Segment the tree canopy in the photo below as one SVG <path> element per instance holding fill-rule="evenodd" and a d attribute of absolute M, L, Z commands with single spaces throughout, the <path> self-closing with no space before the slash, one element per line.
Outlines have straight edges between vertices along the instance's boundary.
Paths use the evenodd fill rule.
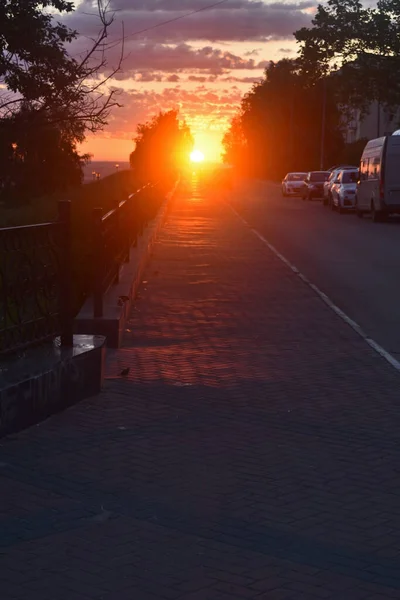
<path fill-rule="evenodd" d="M 303 72 L 308 77 L 316 79 L 328 74 L 335 78 L 335 88 L 338 101 L 348 106 L 358 108 L 365 112 L 372 101 L 377 101 L 390 110 L 400 106 L 400 0 L 378 0 L 375 6 L 369 6 L 359 0 L 329 0 L 325 5 L 319 5 L 311 27 L 298 30 L 294 35 L 300 46 L 300 60 Z"/>
<path fill-rule="evenodd" d="M 188 163 L 190 153 L 194 145 L 193 138 L 187 123 L 179 121 L 179 113 L 175 109 L 165 112 L 161 112 L 146 123 L 138 125 L 136 138 L 134 138 L 135 148 L 130 157 L 131 168 L 137 170 L 138 174 L 145 173 L 146 180 L 166 182 L 176 177 L 177 173 Z"/>
<path fill-rule="evenodd" d="M 114 17 L 108 13 L 104 0 L 98 0 L 99 32 L 91 47 L 81 56 L 72 56 L 68 51 L 69 45 L 79 34 L 57 21 L 57 15 L 74 11 L 74 3 L 67 0 L 3 0 L 0 4 L 0 106 L 0 190 L 7 199 L 17 196 L 22 197 L 29 178 L 29 194 L 34 196 L 66 185 L 70 178 L 70 185 L 76 182 L 85 158 L 78 155 L 77 144 L 83 141 L 86 131 L 97 131 L 105 126 L 111 108 L 116 106 L 115 91 L 106 91 L 107 76 L 96 79 L 97 74 L 106 67 L 107 31 Z M 119 64 L 108 72 L 110 78 L 119 67 Z M 49 169 L 58 171 L 57 178 Z"/>
<path fill-rule="evenodd" d="M 293 33 L 300 49 L 296 60 L 284 59 L 267 67 L 264 79 L 255 85 L 245 97 L 224 138 L 224 160 L 264 176 L 277 176 L 291 170 L 317 168 L 322 160 L 325 167 L 351 156 L 355 163 L 365 140 L 346 146 L 343 134 L 356 109 L 364 116 L 368 113 L 373 102 L 377 103 L 379 116 L 382 107 L 390 117 L 396 114 L 400 105 L 400 0 L 378 0 L 375 5 L 357 0 L 330 0 L 319 5 L 310 27 L 303 28 Z"/>
<path fill-rule="evenodd" d="M 243 98 L 238 115 L 233 120 L 223 142 L 225 153 L 223 159 L 255 175 L 276 178 L 291 170 L 307 170 L 318 167 L 320 162 L 322 118 L 324 86 L 328 83 L 322 79 L 311 85 L 308 79 L 303 75 L 298 60 L 284 59 L 268 66 L 263 80 L 255 84 L 250 92 Z M 343 144 L 341 128 L 341 115 L 332 96 L 326 93 L 326 135 L 325 158 L 326 166 L 335 160 Z"/>

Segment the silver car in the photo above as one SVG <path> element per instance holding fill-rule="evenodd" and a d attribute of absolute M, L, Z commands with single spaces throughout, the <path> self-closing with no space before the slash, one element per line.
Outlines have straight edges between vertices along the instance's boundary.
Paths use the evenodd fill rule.
<path fill-rule="evenodd" d="M 284 197 L 289 196 L 300 196 L 302 192 L 303 188 L 304 181 L 306 177 L 307 173 L 299 172 L 291 172 L 293 173 L 288 173 L 282 181 L 282 194 Z"/>
<path fill-rule="evenodd" d="M 332 210 L 338 210 L 339 213 L 355 208 L 356 198 L 357 183 L 359 176 L 359 169 L 350 170 L 348 169 L 339 172 L 331 188 L 332 204 L 331 206 Z"/>
<path fill-rule="evenodd" d="M 354 170 L 359 168 L 355 166 L 344 165 L 331 170 L 331 174 L 328 180 L 324 183 L 323 198 L 323 204 L 332 206 L 332 198 L 331 189 L 340 172 L 344 170 Z"/>

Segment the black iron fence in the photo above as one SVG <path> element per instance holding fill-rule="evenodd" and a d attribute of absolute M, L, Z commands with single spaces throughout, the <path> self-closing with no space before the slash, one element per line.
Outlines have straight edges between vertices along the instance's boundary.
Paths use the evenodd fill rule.
<path fill-rule="evenodd" d="M 73 297 L 76 291 L 76 261 L 81 260 L 76 251 L 76 234 L 71 225 L 71 204 L 67 201 L 58 203 L 58 221 L 34 225 L 0 229 L 0 357 L 20 351 L 60 335 L 62 345 L 72 345 L 73 320 L 77 310 Z M 141 188 L 124 200 L 115 204 L 115 208 L 104 214 L 102 208 L 94 209 L 92 224 L 87 223 L 86 234 L 87 243 L 90 247 L 89 258 L 90 264 L 88 293 L 93 296 L 94 316 L 101 317 L 103 313 L 103 296 L 112 284 L 118 281 L 121 265 L 129 260 L 131 246 L 135 245 L 146 224 L 155 216 L 161 204 L 163 196 L 157 186 L 149 184 Z"/>
<path fill-rule="evenodd" d="M 70 202 L 60 202 L 58 206 L 59 218 L 57 222 L 0 229 L 0 356 L 23 350 L 29 346 L 43 342 L 61 334 L 63 344 L 72 345 L 72 319 L 70 297 L 71 284 L 70 265 L 71 234 L 70 229 Z"/>
<path fill-rule="evenodd" d="M 127 199 L 117 203 L 115 208 L 104 214 L 102 208 L 96 208 L 93 212 L 93 236 L 92 240 L 93 256 L 93 316 L 97 318 L 103 316 L 103 299 L 104 295 L 113 283 L 118 283 L 121 264 L 129 261 L 130 249 L 137 244 L 138 236 L 142 234 L 144 228 L 157 212 L 160 206 L 162 197 L 155 184 L 148 184 L 131 194 Z"/>

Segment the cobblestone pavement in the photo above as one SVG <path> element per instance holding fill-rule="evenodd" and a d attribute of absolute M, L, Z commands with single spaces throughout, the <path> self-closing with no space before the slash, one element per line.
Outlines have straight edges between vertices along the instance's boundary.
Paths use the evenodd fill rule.
<path fill-rule="evenodd" d="M 334 314 L 244 226 L 218 197 L 199 194 L 179 196 L 156 246 L 126 332 L 124 348 L 109 353 L 107 379 L 103 393 L 31 429 L 0 441 L 0 600 L 133 600 L 328 599 L 343 600 L 400 598 L 399 375 Z M 128 377 L 118 375 L 126 366 L 131 368 Z"/>

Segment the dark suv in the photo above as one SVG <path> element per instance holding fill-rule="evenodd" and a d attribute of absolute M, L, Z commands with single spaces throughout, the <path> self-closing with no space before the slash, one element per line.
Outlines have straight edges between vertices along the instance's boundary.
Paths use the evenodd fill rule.
<path fill-rule="evenodd" d="M 328 179 L 330 175 L 330 171 L 313 171 L 308 173 L 304 182 L 304 186 L 302 192 L 302 200 L 310 200 L 313 198 L 322 198 L 324 194 L 324 182 Z"/>

